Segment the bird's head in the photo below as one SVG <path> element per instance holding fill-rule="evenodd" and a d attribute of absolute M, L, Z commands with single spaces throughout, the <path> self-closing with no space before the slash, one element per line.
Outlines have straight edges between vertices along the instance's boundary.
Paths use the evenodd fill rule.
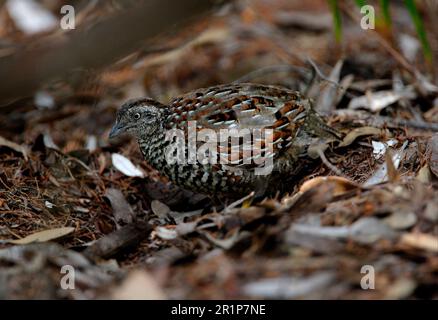
<path fill-rule="evenodd" d="M 109 136 L 110 139 L 115 138 L 126 133 L 138 138 L 142 136 L 149 136 L 157 132 L 162 126 L 166 109 L 164 105 L 158 102 L 148 98 L 136 99 L 130 100 L 123 104 L 117 113 L 116 121 L 111 130 Z"/>

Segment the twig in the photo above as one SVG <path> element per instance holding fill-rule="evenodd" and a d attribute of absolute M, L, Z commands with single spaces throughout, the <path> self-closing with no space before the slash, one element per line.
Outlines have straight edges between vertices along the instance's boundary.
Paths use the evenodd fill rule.
<path fill-rule="evenodd" d="M 438 132 L 438 123 L 432 123 L 421 121 L 416 120 L 396 119 L 390 117 L 377 115 L 368 115 L 368 113 L 366 117 L 361 117 L 360 113 L 350 114 L 346 114 L 344 110 L 335 110 L 334 113 L 343 117 L 345 120 L 356 121 L 366 125 L 377 127 L 387 126 L 393 128 L 400 128 L 404 127 L 417 129 L 422 130 L 426 130 L 436 132 Z"/>
<path fill-rule="evenodd" d="M 329 162 L 329 161 L 326 157 L 323 151 L 321 148 L 317 148 L 317 152 L 322 161 L 328 168 L 334 172 L 335 172 L 336 175 L 341 176 L 343 177 L 344 175 L 339 169 Z"/>

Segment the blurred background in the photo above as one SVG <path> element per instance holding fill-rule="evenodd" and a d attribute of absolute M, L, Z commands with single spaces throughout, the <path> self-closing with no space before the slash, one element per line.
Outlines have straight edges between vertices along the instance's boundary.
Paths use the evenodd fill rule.
<path fill-rule="evenodd" d="M 438 104 L 438 64 L 438 1 L 216 0 L 90 0 L 0 0 L 0 298 L 62 298 L 75 299 L 104 298 L 357 298 L 366 299 L 437 298 L 437 246 Z M 336 190 L 322 188 L 294 207 L 295 198 L 272 199 L 267 203 L 235 208 L 235 217 L 213 210 L 207 198 L 172 187 L 143 161 L 135 141 L 123 140 L 111 145 L 107 139 L 118 107 L 129 98 L 148 96 L 165 103 L 173 97 L 197 88 L 232 82 L 251 82 L 281 85 L 298 91 L 315 100 L 315 108 L 346 133 L 363 126 L 389 130 L 359 132 L 348 144 L 359 137 L 378 133 L 328 157 L 353 185 L 335 180 Z M 342 192 L 368 180 L 388 158 L 379 154 L 390 137 L 400 159 L 397 173 L 390 174 L 390 185 L 346 195 Z M 60 267 L 66 264 L 76 266 L 77 290 L 59 289 Z M 371 263 L 378 271 L 376 291 L 361 288 L 361 266 Z M 293 230 L 289 215 L 311 214 L 303 223 L 311 225 L 318 219 L 318 234 Z M 360 229 L 377 236 L 369 240 L 347 236 L 350 226 L 364 218 L 376 219 Z M 322 164 L 309 178 L 337 173 Z M 326 228 L 345 228 L 336 236 L 327 236 Z M 114 160 L 113 154 L 120 153 L 123 164 Z M 44 236 L 27 237 L 45 229 Z M 129 216 L 136 215 L 136 228 Z"/>

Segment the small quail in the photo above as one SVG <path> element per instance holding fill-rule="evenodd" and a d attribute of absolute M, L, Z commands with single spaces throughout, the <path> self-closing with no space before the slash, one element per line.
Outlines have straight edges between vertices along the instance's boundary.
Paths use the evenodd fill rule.
<path fill-rule="evenodd" d="M 278 190 L 289 190 L 302 170 L 314 161 L 308 155 L 307 150 L 310 145 L 322 140 L 328 142 L 340 140 L 340 134 L 328 125 L 311 107 L 311 101 L 302 97 L 299 92 L 276 86 L 245 83 L 214 86 L 193 91 L 172 100 L 167 106 L 148 98 L 135 99 L 124 103 L 118 112 L 116 121 L 110 133 L 110 139 L 127 132 L 138 140 L 141 151 L 148 163 L 180 187 L 204 194 L 235 197 L 255 190 L 259 195 Z M 236 130 L 245 131 L 255 135 L 253 139 L 245 140 L 246 136 L 242 135 L 233 140 L 224 134 L 229 133 L 232 137 Z M 182 132 L 183 140 L 177 143 L 175 139 L 167 136 L 173 129 Z M 204 144 L 206 159 L 193 158 L 193 146 L 198 153 Z M 168 156 L 176 154 L 168 148 L 175 145 L 181 149 L 176 161 Z M 261 167 L 266 167 L 267 160 L 272 160 L 271 170 L 263 171 Z M 218 145 L 209 144 L 213 149 L 206 148 L 207 141 Z M 202 140 L 200 136 L 209 136 L 210 138 Z M 265 139 L 270 131 L 269 139 Z M 189 142 L 195 137 L 195 142 Z M 265 162 L 257 161 L 263 158 Z M 217 139 L 211 135 L 217 135 Z"/>

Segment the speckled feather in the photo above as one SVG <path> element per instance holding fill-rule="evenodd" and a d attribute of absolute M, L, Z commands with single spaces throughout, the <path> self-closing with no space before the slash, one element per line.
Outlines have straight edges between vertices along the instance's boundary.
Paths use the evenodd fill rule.
<path fill-rule="evenodd" d="M 154 131 L 144 129 L 135 131 L 140 147 L 145 158 L 149 163 L 175 183 L 185 188 L 208 194 L 242 194 L 255 190 L 262 194 L 267 185 L 279 179 L 290 182 L 310 160 L 306 155 L 307 147 L 316 139 L 338 140 L 339 136 L 335 130 L 325 124 L 324 120 L 312 109 L 310 101 L 302 97 L 298 92 L 275 86 L 252 84 L 229 84 L 195 90 L 174 99 L 166 106 L 147 98 L 127 102 L 118 113 L 118 122 L 122 121 L 121 117 L 135 106 L 148 106 L 157 110 L 160 120 Z M 196 121 L 196 130 L 211 129 L 218 133 L 221 129 L 273 129 L 273 140 L 272 157 L 274 161 L 274 171 L 269 176 L 254 175 L 255 163 L 244 164 L 244 154 L 240 151 L 239 158 L 231 164 L 169 164 L 165 157 L 165 149 L 170 142 L 165 142 L 165 132 L 170 129 L 183 129 L 187 136 L 188 121 Z M 226 157 L 231 153 L 230 148 L 218 148 L 218 153 Z M 253 140 L 251 147 L 265 148 L 264 144 L 255 145 Z"/>

